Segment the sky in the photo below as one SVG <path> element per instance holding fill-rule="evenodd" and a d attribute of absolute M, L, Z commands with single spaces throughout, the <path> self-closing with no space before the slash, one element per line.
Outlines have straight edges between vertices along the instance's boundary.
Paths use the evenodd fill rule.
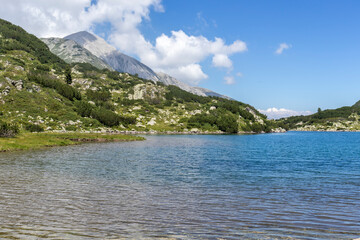
<path fill-rule="evenodd" d="M 240 0 L 184 0 L 180 1 L 168 0 L 31 0 L 0 0 L 0 17 L 20 26 L 39 37 L 62 37 L 75 32 L 85 30 L 92 32 L 104 38 L 121 51 L 140 60 L 155 70 L 165 72 L 192 85 L 204 87 L 252 105 L 273 118 L 315 112 L 319 109 L 329 109 L 352 105 L 360 99 L 359 91 L 360 87 L 360 34 L 358 30 L 360 22 L 360 1 L 354 0 L 335 1 L 331 0 L 275 0 L 271 1 L 265 0 L 244 1 Z"/>

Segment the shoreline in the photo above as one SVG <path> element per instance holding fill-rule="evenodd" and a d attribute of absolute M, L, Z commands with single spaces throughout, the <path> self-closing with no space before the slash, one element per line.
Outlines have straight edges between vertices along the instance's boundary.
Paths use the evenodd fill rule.
<path fill-rule="evenodd" d="M 101 131 L 90 131 L 80 132 L 83 133 L 89 133 L 110 134 L 119 134 L 132 135 L 136 134 L 147 135 L 226 135 L 247 134 L 263 134 L 268 133 L 263 131 L 261 132 L 254 132 L 240 131 L 236 133 L 230 133 L 219 131 L 199 131 L 201 130 L 193 131 L 156 131 L 154 130 L 150 131 L 128 130 L 103 130 Z M 277 131 L 267 132 L 270 133 L 283 133 L 287 131 L 283 130 L 280 130 L 282 131 Z M 73 133 L 70 131 L 66 132 L 54 132 L 57 133 Z"/>
<path fill-rule="evenodd" d="M 295 132 L 360 132 L 360 130 L 327 130 L 323 129 L 313 130 L 302 130 L 296 129 L 292 129 L 287 131 L 292 132 L 290 131 Z"/>
<path fill-rule="evenodd" d="M 255 133 L 257 132 L 240 132 L 231 134 L 220 131 L 188 131 L 184 132 L 172 131 L 155 131 L 119 130 L 109 130 L 79 132 L 63 131 L 56 131 L 37 133 L 21 133 L 15 137 L 5 138 L 0 138 L 0 153 L 5 152 L 10 152 L 28 150 L 33 150 L 61 146 L 68 146 L 86 143 L 107 142 L 118 142 L 141 141 L 146 140 L 145 138 L 137 135 L 241 135 L 264 134 L 266 132 Z"/>
<path fill-rule="evenodd" d="M 126 134 L 93 133 L 81 133 L 77 132 L 69 133 L 71 132 L 60 133 L 46 132 L 44 133 L 22 133 L 14 137 L 10 138 L 0 138 L 0 152 L 10 152 L 28 150 L 34 150 L 38 149 L 54 147 L 59 146 L 64 146 L 77 145 L 85 143 L 108 142 L 121 142 L 138 141 L 142 141 L 146 139 L 143 137 Z"/>

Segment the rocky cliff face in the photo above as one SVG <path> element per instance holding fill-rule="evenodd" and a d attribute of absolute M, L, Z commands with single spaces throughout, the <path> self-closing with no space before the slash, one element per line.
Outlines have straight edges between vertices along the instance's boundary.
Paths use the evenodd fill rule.
<path fill-rule="evenodd" d="M 41 40 L 48 45 L 50 51 L 58 56 L 68 63 L 89 63 L 94 66 L 100 69 L 108 68 L 106 69 L 112 69 L 110 66 L 86 49 L 81 46 L 72 40 L 59 38 L 42 38 Z"/>
<path fill-rule="evenodd" d="M 103 39 L 97 36 L 87 32 L 83 31 L 82 32 L 74 33 L 64 38 L 73 40 L 96 56 L 104 61 L 109 65 L 115 70 L 121 72 L 133 74 L 145 79 L 151 80 L 155 82 L 159 80 L 156 74 L 148 67 L 137 60 L 120 52 L 110 45 Z"/>

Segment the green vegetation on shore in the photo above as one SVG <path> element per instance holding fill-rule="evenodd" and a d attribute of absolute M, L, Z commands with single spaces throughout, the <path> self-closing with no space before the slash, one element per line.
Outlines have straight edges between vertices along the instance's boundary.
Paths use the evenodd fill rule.
<path fill-rule="evenodd" d="M 335 109 L 322 110 L 319 108 L 317 112 L 311 115 L 305 116 L 296 116 L 280 119 L 276 122 L 283 125 L 287 129 L 302 131 L 360 131 L 360 101 L 351 106 L 347 106 Z"/>
<path fill-rule="evenodd" d="M 46 147 L 61 146 L 73 145 L 86 142 L 106 142 L 129 141 L 134 141 L 145 140 L 145 138 L 131 135 L 117 134 L 111 134 L 89 133 L 21 133 L 15 137 L 9 138 L 0 138 L 0 152 L 10 151 L 27 150 L 38 149 Z"/>

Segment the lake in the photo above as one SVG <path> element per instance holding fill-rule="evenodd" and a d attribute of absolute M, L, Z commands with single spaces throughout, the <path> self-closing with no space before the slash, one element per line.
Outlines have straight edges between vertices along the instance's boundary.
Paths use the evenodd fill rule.
<path fill-rule="evenodd" d="M 360 238 L 360 133 L 331 132 L 290 132 L 279 134 L 239 135 L 189 135 L 146 136 L 147 141 L 119 143 L 97 143 L 32 151 L 0 154 L 0 238 L 23 239 L 117 239 L 121 238 L 142 239 L 349 239 Z"/>

